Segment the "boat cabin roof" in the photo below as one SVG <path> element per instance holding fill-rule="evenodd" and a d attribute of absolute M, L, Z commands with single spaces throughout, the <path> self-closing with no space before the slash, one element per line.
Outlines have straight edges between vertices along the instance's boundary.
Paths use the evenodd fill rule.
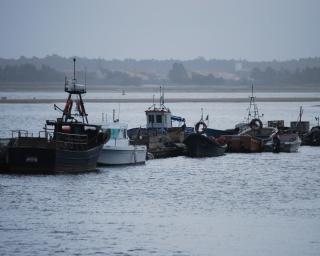
<path fill-rule="evenodd" d="M 170 109 L 166 108 L 158 108 L 154 107 L 156 108 L 148 109 L 145 111 L 147 114 L 150 113 L 171 113 Z"/>

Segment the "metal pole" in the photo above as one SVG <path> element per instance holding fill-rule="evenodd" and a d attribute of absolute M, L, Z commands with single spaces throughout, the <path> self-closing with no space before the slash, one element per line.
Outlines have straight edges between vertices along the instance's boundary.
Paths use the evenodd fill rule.
<path fill-rule="evenodd" d="M 76 58 L 73 58 L 74 66 L 74 81 L 75 79 L 75 66 Z"/>

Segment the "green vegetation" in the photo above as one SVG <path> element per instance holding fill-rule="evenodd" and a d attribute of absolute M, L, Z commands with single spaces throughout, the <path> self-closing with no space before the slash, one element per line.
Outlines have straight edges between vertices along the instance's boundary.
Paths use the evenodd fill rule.
<path fill-rule="evenodd" d="M 130 85 L 153 84 L 163 84 L 164 79 L 168 84 L 185 85 L 241 85 L 254 83 L 258 85 L 281 85 L 285 84 L 294 85 L 312 84 L 315 85 L 320 84 L 320 58 L 312 58 L 279 62 L 278 61 L 266 62 L 251 62 L 244 60 L 207 60 L 203 58 L 198 58 L 191 60 L 180 61 L 176 60 L 136 60 L 132 59 L 120 60 L 89 59 L 85 58 L 77 58 L 77 77 L 80 82 L 84 82 L 85 76 L 88 84 L 109 85 Z M 63 83 L 65 76 L 72 77 L 73 73 L 72 68 L 72 62 L 71 58 L 66 58 L 55 55 L 42 58 L 31 58 L 21 57 L 18 59 L 0 59 L 0 84 L 47 83 Z"/>

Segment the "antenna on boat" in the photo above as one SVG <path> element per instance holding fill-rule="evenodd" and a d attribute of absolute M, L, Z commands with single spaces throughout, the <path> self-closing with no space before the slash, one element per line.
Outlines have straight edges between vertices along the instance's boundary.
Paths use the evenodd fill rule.
<path fill-rule="evenodd" d="M 247 123 L 248 123 L 253 119 L 258 118 L 259 120 L 261 116 L 262 118 L 264 114 L 261 114 L 260 116 L 259 112 L 258 107 L 255 101 L 256 97 L 254 96 L 253 89 L 253 85 L 252 83 L 251 89 L 251 93 L 252 93 L 250 97 L 250 102 L 248 110 Z"/>
<path fill-rule="evenodd" d="M 113 121 L 114 123 L 119 122 L 119 121 L 120 120 L 115 118 L 116 112 L 115 108 L 114 110 L 113 108 Z"/>
<path fill-rule="evenodd" d="M 119 118 L 120 114 L 120 102 L 119 100 L 118 107 L 118 121 L 120 120 L 120 116 Z"/>
<path fill-rule="evenodd" d="M 303 111 L 303 109 L 301 105 L 300 108 L 298 119 L 298 123 L 301 123 L 302 119 Z"/>
<path fill-rule="evenodd" d="M 161 100 L 162 96 L 162 88 L 160 85 L 160 93 L 159 104 L 161 108 L 162 98 Z"/>
<path fill-rule="evenodd" d="M 73 80 L 75 81 L 76 80 L 75 75 L 75 65 L 76 59 L 74 56 L 73 60 L 74 68 L 73 72 L 74 70 L 73 75 Z"/>
<path fill-rule="evenodd" d="M 251 89 L 252 92 L 252 96 L 250 97 L 254 98 L 253 91 L 253 83 L 251 88 L 252 90 Z"/>
<path fill-rule="evenodd" d="M 155 109 L 155 95 L 153 93 L 153 106 Z"/>
<path fill-rule="evenodd" d="M 164 84 L 163 86 L 161 99 L 161 103 L 163 107 L 164 105 Z"/>
<path fill-rule="evenodd" d="M 85 67 L 84 79 L 85 83 L 84 81 L 86 87 L 87 84 L 86 76 L 87 72 L 87 67 Z"/>
<path fill-rule="evenodd" d="M 318 116 L 316 116 L 315 119 L 317 122 L 317 126 L 319 126 L 320 124 L 320 117 Z"/>

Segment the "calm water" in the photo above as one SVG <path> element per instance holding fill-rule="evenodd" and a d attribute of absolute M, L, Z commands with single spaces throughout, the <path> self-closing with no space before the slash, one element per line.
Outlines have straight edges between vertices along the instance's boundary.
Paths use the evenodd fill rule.
<path fill-rule="evenodd" d="M 166 255 L 247 255 L 319 255 L 320 247 L 320 171 L 319 164 L 320 148 L 302 147 L 298 153 L 286 154 L 263 153 L 259 154 L 230 154 L 216 158 L 194 159 L 183 157 L 148 161 L 145 165 L 131 167 L 111 168 L 102 168 L 97 172 L 80 175 L 34 176 L 0 176 L 0 255 Z M 245 116 L 247 104 L 237 103 L 196 103 L 190 104 L 179 103 L 168 105 L 174 113 L 185 117 L 192 126 L 200 117 L 200 109 L 204 108 L 205 115 L 209 113 L 211 127 L 222 128 L 230 128 Z M 28 129 L 35 132 L 44 125 L 44 119 L 54 119 L 57 115 L 51 105 L 43 104 L 31 105 L 12 105 L 0 104 L 0 129 L 1 137 L 8 135 L 11 129 Z M 320 110 L 316 103 L 268 103 L 258 104 L 265 120 L 275 119 L 296 120 L 300 104 L 304 106 L 304 119 L 313 120 Z M 145 124 L 144 111 L 148 105 L 127 103 L 120 106 L 120 120 L 128 122 L 131 127 Z M 90 120 L 94 122 L 101 122 L 101 112 L 112 114 L 112 108 L 119 108 L 115 104 L 87 104 Z"/>

